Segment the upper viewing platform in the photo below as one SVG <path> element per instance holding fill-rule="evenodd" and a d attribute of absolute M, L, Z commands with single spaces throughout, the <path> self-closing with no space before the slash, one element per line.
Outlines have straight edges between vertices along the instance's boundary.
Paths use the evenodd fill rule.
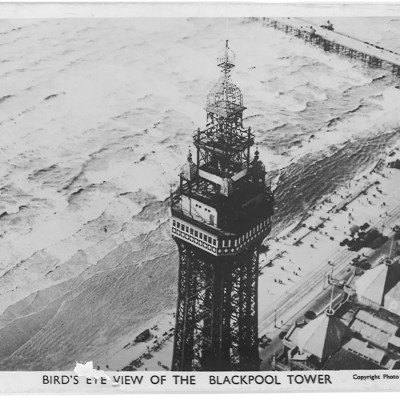
<path fill-rule="evenodd" d="M 243 151 L 254 144 L 254 135 L 250 129 L 238 128 L 233 132 L 227 132 L 230 134 L 222 134 L 214 125 L 204 130 L 199 129 L 193 137 L 195 145 L 212 151 L 216 153 L 233 155 L 236 153 Z"/>

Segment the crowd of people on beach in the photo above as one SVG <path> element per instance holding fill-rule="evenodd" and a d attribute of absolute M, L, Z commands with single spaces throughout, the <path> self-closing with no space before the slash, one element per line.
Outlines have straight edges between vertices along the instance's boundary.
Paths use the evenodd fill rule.
<path fill-rule="evenodd" d="M 132 361 L 126 366 L 121 371 L 134 371 L 143 366 L 144 360 L 148 360 L 152 358 L 154 353 L 162 349 L 166 343 L 170 338 L 174 336 L 174 329 L 173 327 L 163 333 L 161 338 L 158 338 L 156 334 L 152 337 L 154 340 L 152 346 L 147 346 L 147 351 L 143 353 L 138 357 Z M 158 360 L 158 365 L 162 367 L 162 368 L 167 371 L 170 369 L 159 361 Z M 147 370 L 147 368 L 144 369 Z"/>
<path fill-rule="evenodd" d="M 382 190 L 379 187 L 379 181 L 369 182 L 362 182 L 368 180 L 368 176 L 365 175 L 357 181 L 353 182 L 354 187 L 359 187 L 356 192 L 349 189 L 342 192 L 336 190 L 332 193 L 340 198 L 339 203 L 331 206 L 327 209 L 327 205 L 334 203 L 331 198 L 323 200 L 317 205 L 312 206 L 312 211 L 326 212 L 315 225 L 309 225 L 305 219 L 289 232 L 279 238 L 274 239 L 277 243 L 280 239 L 285 240 L 292 237 L 294 241 L 293 245 L 300 245 L 305 237 L 313 233 L 330 238 L 330 240 L 335 240 L 336 236 L 323 229 L 326 222 L 332 219 L 326 216 L 329 213 L 336 213 L 341 211 L 345 211 L 347 216 L 347 224 L 351 227 L 355 222 L 354 207 L 348 207 L 361 195 L 367 196 L 361 201 L 367 205 L 373 205 L 375 198 L 378 202 L 377 194 L 382 194 Z M 288 264 L 280 267 L 283 274 L 275 274 L 273 282 L 278 285 L 285 285 L 294 282 L 290 277 L 300 277 L 299 271 L 301 271 L 301 266 Z M 282 259 L 283 255 L 288 251 L 282 250 L 264 264 L 261 268 L 272 267 L 277 260 Z M 301 228 L 308 228 L 308 232 L 304 233 L 299 236 L 293 237 L 295 233 Z M 382 202 L 378 204 L 382 210 L 387 206 L 386 202 Z M 378 172 L 384 166 L 379 164 L 379 168 L 374 168 L 374 172 Z M 310 243 L 310 248 L 316 248 L 317 243 Z M 274 295 L 273 291 L 268 288 L 267 293 Z M 335 225 L 333 230 L 338 231 L 339 227 Z M 370 191 L 371 187 L 375 189 L 376 193 Z M 327 261 L 329 265 L 334 265 L 331 261 Z M 314 215 L 307 213 L 308 218 Z M 318 236 L 314 239 L 318 242 Z M 370 219 L 368 223 L 373 223 Z M 383 214 L 387 214 L 387 210 Z"/>

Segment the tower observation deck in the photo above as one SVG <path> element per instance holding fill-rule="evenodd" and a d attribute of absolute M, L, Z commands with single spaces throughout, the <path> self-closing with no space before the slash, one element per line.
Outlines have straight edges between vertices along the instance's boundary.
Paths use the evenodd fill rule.
<path fill-rule="evenodd" d="M 220 79 L 207 96 L 207 122 L 205 130 L 198 129 L 192 138 L 196 151 L 195 162 L 190 151 L 181 171 L 179 188 L 171 195 L 171 233 L 178 246 L 179 254 L 179 271 L 178 298 L 172 370 L 181 371 L 258 370 L 260 362 L 258 352 L 257 286 L 259 270 L 259 253 L 262 242 L 270 232 L 274 198 L 270 188 L 265 182 L 265 165 L 260 161 L 258 150 L 251 158 L 251 149 L 254 144 L 254 135 L 250 128 L 243 128 L 243 97 L 241 91 L 231 80 L 231 71 L 235 64 L 235 56 L 227 42 L 223 52 L 218 59 L 218 66 L 222 69 Z"/>

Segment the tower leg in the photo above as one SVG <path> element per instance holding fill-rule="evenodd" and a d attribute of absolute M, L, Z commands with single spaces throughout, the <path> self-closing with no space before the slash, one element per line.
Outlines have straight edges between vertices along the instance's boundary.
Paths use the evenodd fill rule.
<path fill-rule="evenodd" d="M 258 345 L 258 309 L 257 305 L 258 289 L 258 268 L 260 243 L 255 244 L 244 253 L 233 274 L 232 307 L 232 319 L 238 322 L 232 327 L 233 347 L 234 348 L 232 360 L 232 369 L 237 370 L 259 370 L 260 364 Z"/>
<path fill-rule="evenodd" d="M 215 257 L 185 242 L 177 240 L 180 254 L 178 304 L 177 305 L 175 337 L 172 370 L 181 371 L 202 370 L 209 371 L 232 370 L 259 370 L 257 297 L 258 264 L 260 241 L 238 255 L 231 257 Z"/>
<path fill-rule="evenodd" d="M 196 275 L 193 270 L 193 257 L 190 256 L 190 249 L 182 242 L 178 242 L 180 260 L 178 286 L 178 299 L 176 315 L 176 320 L 173 357 L 172 370 L 192 370 L 194 337 L 194 329 L 195 305 Z"/>

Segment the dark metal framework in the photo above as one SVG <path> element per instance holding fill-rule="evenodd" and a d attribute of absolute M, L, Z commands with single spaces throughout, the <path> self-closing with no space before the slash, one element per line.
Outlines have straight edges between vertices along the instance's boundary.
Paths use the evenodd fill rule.
<path fill-rule="evenodd" d="M 261 242 L 257 242 L 234 258 L 228 257 L 219 258 L 208 254 L 192 245 L 177 239 L 180 257 L 179 287 L 174 351 L 172 369 L 179 371 L 204 370 L 214 371 L 225 370 L 258 370 L 260 365 L 258 346 L 257 283 L 259 250 Z"/>
<path fill-rule="evenodd" d="M 198 166 L 203 165 L 205 170 L 218 175 L 228 175 L 232 173 L 238 172 L 247 166 L 250 160 L 250 148 L 254 143 L 254 136 L 251 132 L 250 128 L 246 130 L 242 128 L 241 114 L 237 119 L 230 121 L 220 117 L 217 121 L 212 122 L 212 126 L 204 131 L 198 130 L 197 135 L 194 136 L 194 143 L 198 151 L 197 156 Z M 212 113 L 210 119 L 216 118 Z"/>
<path fill-rule="evenodd" d="M 174 349 L 172 369 L 179 371 L 202 370 L 259 370 L 258 339 L 257 292 L 259 253 L 262 242 L 270 231 L 273 211 L 273 195 L 270 188 L 265 183 L 265 168 L 256 151 L 254 159 L 250 161 L 251 147 L 254 143 L 254 135 L 249 128 L 243 128 L 243 97 L 239 88 L 231 82 L 230 72 L 235 62 L 234 54 L 226 44 L 223 54 L 217 59 L 223 75 L 207 96 L 207 128 L 196 132 L 193 138 L 197 151 L 197 164 L 193 162 L 190 154 L 180 176 L 180 186 L 171 196 L 172 225 L 171 230 L 179 251 L 179 276 Z M 208 221 L 203 214 L 197 212 L 200 208 L 213 214 L 213 218 Z"/>

